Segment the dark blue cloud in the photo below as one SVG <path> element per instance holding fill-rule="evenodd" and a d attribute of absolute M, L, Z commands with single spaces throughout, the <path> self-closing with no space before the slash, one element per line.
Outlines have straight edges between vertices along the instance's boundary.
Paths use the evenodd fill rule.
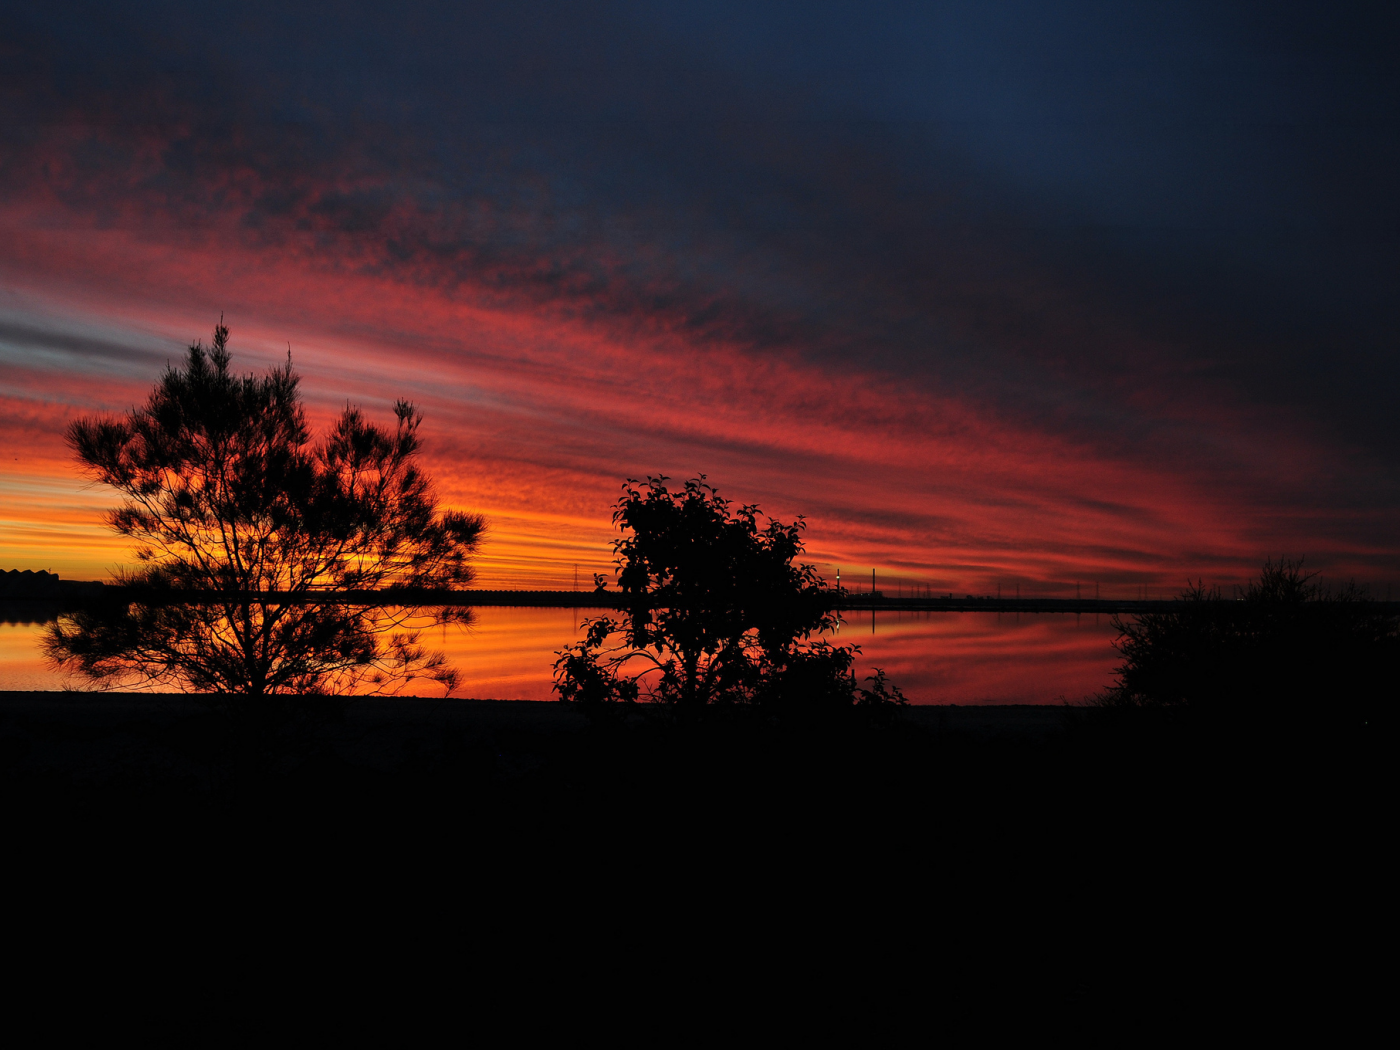
<path fill-rule="evenodd" d="M 694 336 L 812 357 L 946 387 L 1133 455 L 1190 462 L 1208 441 L 1183 432 L 1181 404 L 1198 405 L 1202 419 L 1242 411 L 1280 412 L 1363 456 L 1368 500 L 1396 499 L 1396 288 L 1400 286 L 1396 16 L 1368 5 L 1028 3 L 903 4 L 729 4 L 241 4 L 11 5 L 4 15 L 9 190 L 33 178 L 55 125 L 84 121 L 97 130 L 73 146 L 57 192 L 99 222 L 150 216 L 190 227 L 234 209 L 247 235 L 272 247 L 298 237 L 320 237 L 352 265 L 580 313 L 662 320 Z"/>

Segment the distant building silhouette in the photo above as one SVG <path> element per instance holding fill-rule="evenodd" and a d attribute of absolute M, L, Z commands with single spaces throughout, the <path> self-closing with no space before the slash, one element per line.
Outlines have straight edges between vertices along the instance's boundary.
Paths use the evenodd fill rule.
<path fill-rule="evenodd" d="M 57 596 L 60 590 L 60 578 L 55 574 L 47 571 L 19 570 L 0 571 L 0 598 L 45 598 Z"/>

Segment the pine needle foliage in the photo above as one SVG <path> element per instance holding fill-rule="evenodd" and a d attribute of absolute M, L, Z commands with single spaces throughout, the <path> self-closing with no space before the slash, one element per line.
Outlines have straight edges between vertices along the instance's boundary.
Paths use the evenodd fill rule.
<path fill-rule="evenodd" d="M 65 615 L 49 629 L 45 649 L 55 664 L 107 686 L 153 685 L 250 695 L 392 690 L 419 678 L 452 688 L 458 679 L 441 654 L 428 652 L 419 642 L 423 626 L 470 619 L 467 610 L 387 605 L 381 592 L 463 587 L 473 579 L 468 557 L 477 549 L 485 524 L 481 516 L 440 510 L 431 481 L 418 465 L 420 412 L 399 400 L 392 430 L 374 425 L 349 406 L 318 442 L 310 434 L 292 361 L 261 376 L 235 374 L 230 367 L 229 332 L 220 322 L 210 347 L 195 342 L 181 367 L 168 367 L 145 404 L 122 415 L 80 419 L 66 435 L 87 477 L 118 490 L 123 502 L 107 515 L 111 528 L 136 542 L 136 568 L 119 574 L 120 600 Z M 355 592 L 380 592 L 373 601 L 354 601 Z"/>

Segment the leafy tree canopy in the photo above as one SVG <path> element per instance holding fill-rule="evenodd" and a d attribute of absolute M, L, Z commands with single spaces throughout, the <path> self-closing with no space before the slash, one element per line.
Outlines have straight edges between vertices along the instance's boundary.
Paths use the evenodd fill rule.
<path fill-rule="evenodd" d="M 613 522 L 622 534 L 614 543 L 618 584 L 626 602 L 626 618 L 600 617 L 589 621 L 584 641 L 560 651 L 555 667 L 556 688 L 562 698 L 592 707 L 642 699 L 693 709 L 719 703 L 796 704 L 809 707 L 904 701 L 879 675 L 875 691 L 856 693 L 851 667 L 857 649 L 809 639 L 836 625 L 835 596 L 810 565 L 795 562 L 803 552 L 801 517 L 790 525 L 762 516 L 756 505 L 737 506 L 723 497 L 701 476 L 672 491 L 665 476 L 650 477 L 644 487 L 630 480 L 614 508 Z"/>
<path fill-rule="evenodd" d="M 68 440 L 89 477 L 115 488 L 124 499 L 107 517 L 112 528 L 136 541 L 139 567 L 117 579 L 140 600 L 71 614 L 51 627 L 45 647 L 60 665 L 102 682 L 175 684 L 186 688 L 250 694 L 333 691 L 427 677 L 451 688 L 457 680 L 440 655 L 426 653 L 407 624 L 463 617 L 465 613 L 315 599 L 318 593 L 464 586 L 473 578 L 468 562 L 485 528 L 479 515 L 440 511 L 431 482 L 417 465 L 421 416 L 408 402 L 398 402 L 392 431 L 367 422 L 359 410 L 348 406 L 321 441 L 312 441 L 291 360 L 261 377 L 231 372 L 227 329 L 221 322 L 208 349 L 196 342 L 181 368 L 168 368 L 144 405 L 121 416 L 80 419 L 69 428 Z"/>

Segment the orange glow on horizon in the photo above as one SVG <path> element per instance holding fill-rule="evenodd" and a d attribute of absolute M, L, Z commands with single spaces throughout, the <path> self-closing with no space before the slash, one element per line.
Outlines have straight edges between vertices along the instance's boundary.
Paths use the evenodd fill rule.
<path fill-rule="evenodd" d="M 1132 595 L 1140 585 L 1176 588 L 1191 574 L 1243 580 L 1269 552 L 1329 549 L 1339 572 L 1362 567 L 1375 551 L 1337 543 L 1335 521 L 1320 512 L 1281 511 L 1266 498 L 1273 479 L 1260 474 L 1257 493 L 1230 488 L 1205 469 L 1194 475 L 1106 454 L 1088 441 L 1029 427 L 951 393 L 943 395 L 883 376 L 808 362 L 796 350 L 757 357 L 738 346 L 689 344 L 683 334 L 640 317 L 626 327 L 532 304 L 492 304 L 487 293 L 412 284 L 294 252 L 273 257 L 214 230 L 179 246 L 115 230 L 39 229 L 12 211 L 0 213 L 0 226 L 14 235 L 4 275 L 15 302 L 48 324 L 80 321 L 146 347 L 140 360 L 91 359 L 86 373 L 60 360 L 36 360 L 5 375 L 1 427 L 10 453 L 0 470 L 0 566 L 49 569 L 69 578 L 103 578 L 130 553 L 101 523 L 111 498 L 79 478 L 60 437 L 69 419 L 94 410 L 120 411 L 143 399 L 158 375 L 153 362 L 208 334 L 221 309 L 230 323 L 236 366 L 259 369 L 292 351 L 313 420 L 322 425 L 349 399 L 385 421 L 394 397 L 407 396 L 425 410 L 425 461 L 447 505 L 484 512 L 492 526 L 478 561 L 478 587 L 567 587 L 611 566 L 610 510 L 622 479 L 663 472 L 679 479 L 704 471 L 725 495 L 786 519 L 805 514 L 810 559 L 829 575 L 837 564 L 920 582 L 936 592 L 987 593 L 1020 581 L 1031 593 L 1071 595 L 1076 581 L 1099 581 L 1108 594 Z M 1302 440 L 1281 439 L 1256 462 L 1325 469 Z M 1224 426 L 1223 442 L 1258 440 Z"/>

